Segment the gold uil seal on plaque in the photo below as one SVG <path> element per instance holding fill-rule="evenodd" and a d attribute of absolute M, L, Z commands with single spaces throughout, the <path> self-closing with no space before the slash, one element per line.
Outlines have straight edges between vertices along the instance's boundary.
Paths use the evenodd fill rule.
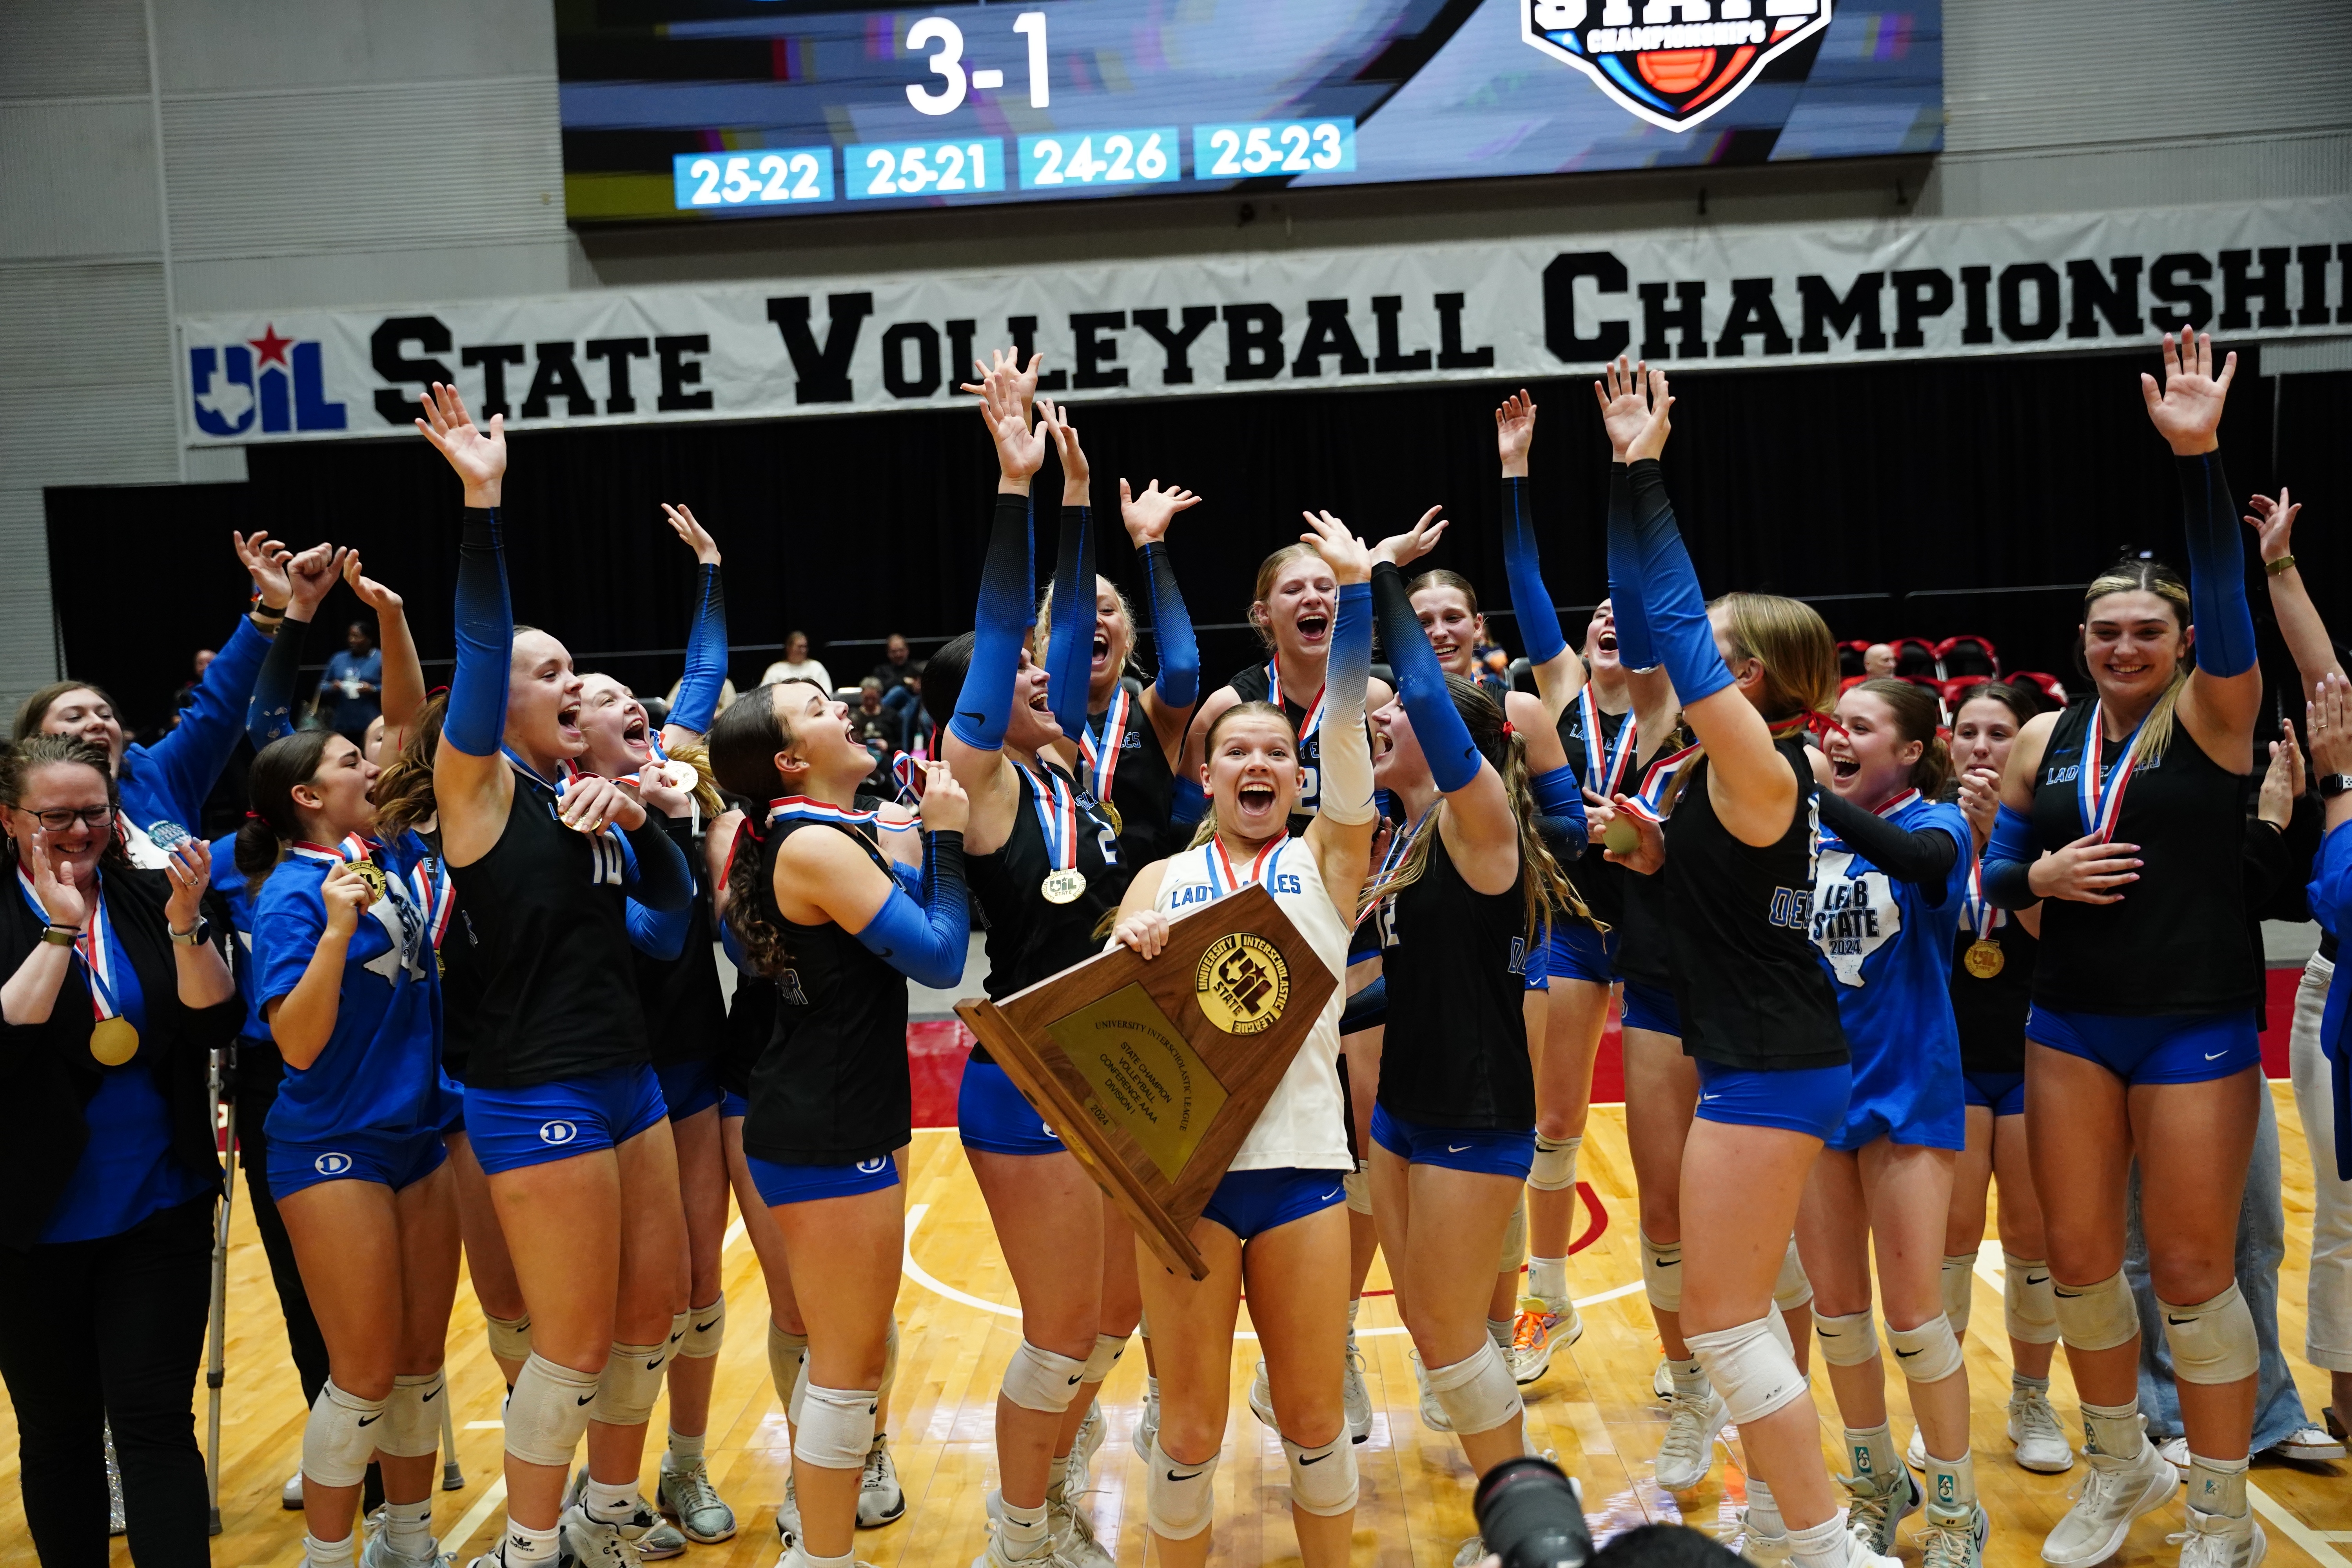
<path fill-rule="evenodd" d="M 1196 970 L 1197 1002 L 1204 1016 L 1222 1032 L 1237 1036 L 1255 1035 L 1272 1026 L 1282 1016 L 1289 994 L 1289 976 L 1286 960 L 1273 944 L 1254 932 L 1236 932 L 1220 938 L 1202 953 Z"/>

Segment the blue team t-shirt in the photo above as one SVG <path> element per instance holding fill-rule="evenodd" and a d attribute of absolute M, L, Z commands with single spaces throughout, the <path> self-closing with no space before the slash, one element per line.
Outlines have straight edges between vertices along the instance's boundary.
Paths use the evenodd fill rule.
<path fill-rule="evenodd" d="M 318 1142 L 361 1131 L 396 1137 L 425 1134 L 439 1128 L 447 1096 L 457 1092 L 441 1071 L 441 1004 L 436 956 L 408 873 L 431 852 L 412 832 L 373 856 L 383 873 L 381 891 L 360 919 L 346 951 L 336 1021 L 326 1046 L 307 1069 L 289 1065 L 266 1125 L 270 1139 L 291 1143 Z M 257 1007 L 289 994 L 303 977 L 327 926 L 321 889 L 331 863 L 291 855 L 273 870 L 257 897 L 252 920 Z"/>
<path fill-rule="evenodd" d="M 1867 1080 L 1891 1075 L 1915 1085 L 1948 1072 L 1956 1105 L 1958 1091 L 1959 1042 L 1948 992 L 1951 958 L 1970 862 L 1971 833 L 1958 805 L 1922 799 L 1895 810 L 1887 820 L 1907 833 L 1939 828 L 1951 836 L 1958 850 L 1937 902 L 1928 902 L 1934 889 L 1893 879 L 1824 826 L 1816 862 L 1811 934 L 1835 993 L 1853 1065 L 1856 1105 L 1867 1099 Z"/>

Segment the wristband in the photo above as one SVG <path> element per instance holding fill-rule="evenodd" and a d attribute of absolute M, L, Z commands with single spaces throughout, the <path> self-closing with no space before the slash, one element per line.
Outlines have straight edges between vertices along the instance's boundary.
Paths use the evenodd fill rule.
<path fill-rule="evenodd" d="M 2264 563 L 2264 569 L 2269 575 L 2278 576 L 2294 568 L 2296 563 L 2296 556 L 2290 552 L 2273 561 Z"/>
<path fill-rule="evenodd" d="M 43 943 L 69 948 L 74 946 L 82 933 L 79 928 L 53 924 L 46 927 L 39 934 L 38 941 Z"/>
<path fill-rule="evenodd" d="M 167 934 L 173 944 L 182 946 L 195 947 L 203 944 L 206 936 L 208 921 L 201 918 L 191 929 L 184 932 L 167 927 Z"/>

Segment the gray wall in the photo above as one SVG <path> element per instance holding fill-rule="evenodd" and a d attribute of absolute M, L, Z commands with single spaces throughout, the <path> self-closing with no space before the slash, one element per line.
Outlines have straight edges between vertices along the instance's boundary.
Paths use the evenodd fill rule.
<path fill-rule="evenodd" d="M 1234 198 L 856 216 L 577 236 L 563 225 L 551 4 L 536 0 L 0 0 L 0 700 L 8 705 L 57 673 L 41 491 L 47 485 L 240 479 L 242 453 L 181 451 L 173 312 L 425 301 L 703 279 L 1569 232 L 1590 229 L 1896 216 L 1978 216 L 2337 194 L 2352 189 L 2352 4 L 2328 0 L 1946 0 L 1947 152 L 1932 160 L 1547 179 L 1439 191 L 1334 190 L 1260 201 L 1247 224 Z M 101 541 L 84 559 L 53 563 L 68 584 L 106 569 Z"/>

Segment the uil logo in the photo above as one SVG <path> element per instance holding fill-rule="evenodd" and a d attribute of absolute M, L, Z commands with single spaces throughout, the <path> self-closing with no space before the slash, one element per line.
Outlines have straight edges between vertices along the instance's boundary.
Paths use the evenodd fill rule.
<path fill-rule="evenodd" d="M 1833 0 L 1520 0 L 1523 40 L 1529 46 L 1585 73 L 1622 108 L 1661 129 L 1677 132 L 1697 125 L 1736 100 L 1774 59 L 1828 27 Z"/>
<path fill-rule="evenodd" d="M 1279 951 L 1262 937 L 1251 932 L 1237 932 L 1218 939 L 1202 953 L 1196 969 L 1196 998 L 1204 1016 L 1219 1029 L 1230 1035 L 1249 1036 L 1263 1032 L 1277 1022 L 1286 1004 L 1289 982 L 1286 963 Z"/>
<path fill-rule="evenodd" d="M 263 338 L 222 345 L 189 347 L 190 388 L 194 422 L 203 435 L 216 437 L 346 428 L 346 406 L 326 398 L 320 343 L 279 337 L 272 324 L 266 325 Z"/>

